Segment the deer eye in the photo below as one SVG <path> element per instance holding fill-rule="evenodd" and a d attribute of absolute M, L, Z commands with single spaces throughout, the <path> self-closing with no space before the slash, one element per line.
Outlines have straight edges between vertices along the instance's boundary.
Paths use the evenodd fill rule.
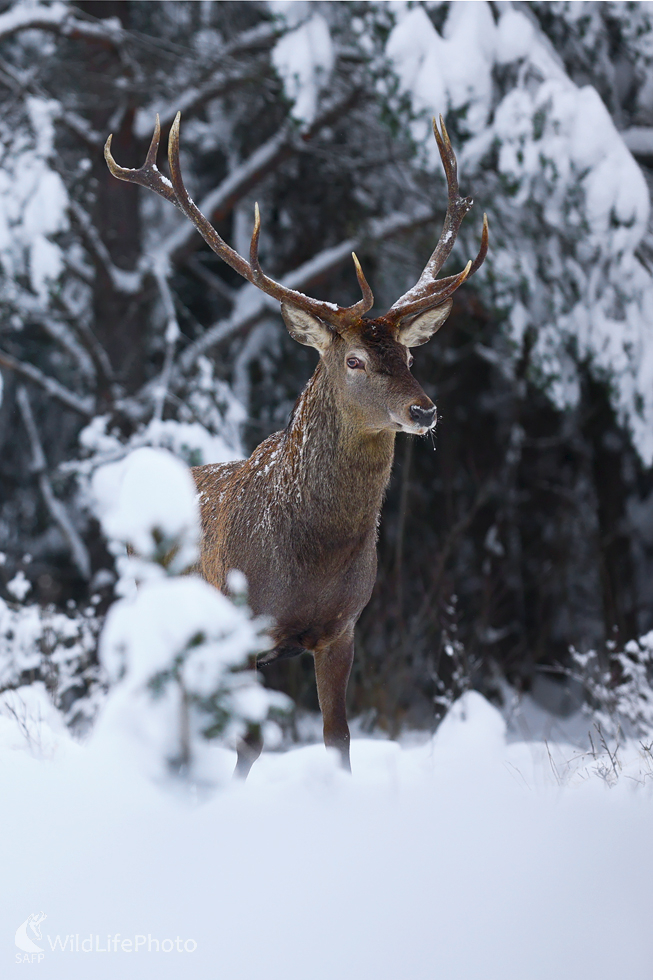
<path fill-rule="evenodd" d="M 346 359 L 347 368 L 348 367 L 351 369 L 364 369 L 365 366 L 363 361 L 359 357 L 351 356 Z"/>

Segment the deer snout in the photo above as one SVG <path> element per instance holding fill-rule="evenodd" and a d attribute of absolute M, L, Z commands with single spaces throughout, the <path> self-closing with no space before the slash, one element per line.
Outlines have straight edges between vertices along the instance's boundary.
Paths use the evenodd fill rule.
<path fill-rule="evenodd" d="M 432 427 L 435 423 L 436 415 L 436 407 L 424 408 L 418 405 L 411 405 L 409 409 L 409 414 L 412 420 L 418 425 L 427 429 Z"/>

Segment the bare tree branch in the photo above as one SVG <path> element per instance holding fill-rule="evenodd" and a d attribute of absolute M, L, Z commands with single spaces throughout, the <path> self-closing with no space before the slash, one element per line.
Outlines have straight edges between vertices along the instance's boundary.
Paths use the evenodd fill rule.
<path fill-rule="evenodd" d="M 177 111 L 181 111 L 185 115 L 196 112 L 210 99 L 216 98 L 253 78 L 251 71 L 226 74 L 226 64 L 231 61 L 234 68 L 239 67 L 243 55 L 250 51 L 271 47 L 282 32 L 278 25 L 268 22 L 257 25 L 226 44 L 214 57 L 215 62 L 221 66 L 199 85 L 190 87 L 166 106 L 149 107 L 138 111 L 134 128 L 135 135 L 139 138 L 149 140 L 151 135 L 151 121 L 155 113 L 159 113 L 163 141 L 167 139 L 168 133 Z"/>
<path fill-rule="evenodd" d="M 67 302 L 64 295 L 58 295 L 53 299 L 64 315 L 73 323 L 73 329 L 91 360 L 97 375 L 105 381 L 108 387 L 114 380 L 114 372 L 108 354 L 90 327 L 70 306 Z M 63 258 L 69 271 L 87 285 L 93 288 L 94 282 L 93 274 L 68 253 Z"/>
<path fill-rule="evenodd" d="M 116 46 L 129 35 L 115 19 L 100 21 L 86 20 L 79 16 L 81 12 L 60 2 L 56 2 L 48 6 L 38 4 L 33 6 L 20 4 L 14 6 L 0 15 L 0 41 L 23 30 L 38 29 L 58 33 L 66 37 L 106 42 Z"/>
<path fill-rule="evenodd" d="M 90 150 L 95 151 L 102 148 L 104 141 L 101 134 L 96 132 L 83 117 L 72 111 L 66 109 L 60 103 L 57 107 L 57 116 L 68 128 L 72 132 L 79 137 Z M 19 71 L 13 66 L 5 62 L 0 68 L 0 81 L 14 93 L 21 94 L 27 91 L 48 99 L 48 94 L 37 84 L 34 71 Z"/>
<path fill-rule="evenodd" d="M 272 317 L 266 317 L 250 331 L 233 362 L 232 375 L 232 388 L 237 399 L 249 414 L 251 385 L 250 365 L 260 354 L 261 348 L 265 341 L 276 336 L 276 325 Z"/>
<path fill-rule="evenodd" d="M 55 294 L 52 298 L 52 303 L 63 319 L 58 318 L 43 307 L 40 301 L 31 293 L 22 289 L 18 292 L 23 314 L 37 323 L 74 358 L 85 377 L 100 377 L 109 384 L 113 379 L 113 372 L 108 356 L 91 330 L 77 314 L 69 307 L 64 294 Z M 65 261 L 68 268 L 90 285 L 92 285 L 84 271 L 71 261 L 70 256 L 66 254 Z M 15 368 L 11 365 L 23 363 L 15 360 L 8 354 L 4 354 L 12 363 L 6 362 L 5 366 Z M 41 383 L 34 374 L 24 375 L 37 382 Z M 26 370 L 39 372 L 30 365 L 23 365 Z M 58 384 L 53 378 L 47 383 Z M 60 386 L 64 392 L 68 390 Z"/>
<path fill-rule="evenodd" d="M 0 349 L 0 365 L 14 371 L 18 374 L 33 382 L 46 391 L 53 397 L 85 418 L 91 418 L 93 413 L 93 399 L 89 397 L 81 397 L 74 394 L 54 379 L 46 375 L 33 365 L 16 359 L 6 352 Z"/>
<path fill-rule="evenodd" d="M 92 286 L 94 283 L 94 271 L 83 264 L 77 257 L 73 257 L 68 253 L 63 256 L 64 261 L 66 266 L 69 271 L 87 286 Z"/>
<path fill-rule="evenodd" d="M 109 384 L 114 380 L 114 373 L 107 353 L 89 326 L 70 307 L 63 296 L 59 296 L 54 299 L 56 304 L 73 325 L 72 329 L 79 339 L 81 345 L 88 356 L 93 366 L 95 374 Z"/>
<path fill-rule="evenodd" d="M 291 120 L 284 123 L 281 128 L 253 152 L 248 159 L 239 164 L 222 182 L 202 200 L 199 206 L 201 212 L 215 222 L 219 221 L 230 213 L 236 203 L 240 200 L 269 173 L 294 153 L 301 152 L 309 141 L 323 128 L 329 125 L 358 100 L 360 93 L 354 89 L 324 105 L 314 120 L 308 127 L 301 129 Z M 202 240 L 191 223 L 184 222 L 169 237 L 157 252 L 157 263 L 165 256 L 174 265 L 180 264 L 191 252 L 200 247 Z"/>
<path fill-rule="evenodd" d="M 142 288 L 143 280 L 143 274 L 141 270 L 129 271 L 118 268 L 113 262 L 107 248 L 101 239 L 89 216 L 84 210 L 74 199 L 69 198 L 69 209 L 83 236 L 88 249 L 95 260 L 109 276 L 116 291 L 132 295 L 136 293 Z"/>
<path fill-rule="evenodd" d="M 170 384 L 175 351 L 180 332 L 173 298 L 166 275 L 166 269 L 159 267 L 155 267 L 154 272 L 166 315 L 167 321 L 165 336 L 165 351 L 163 368 L 159 378 L 160 383 L 155 392 L 155 400 L 154 419 L 161 420 Z"/>
<path fill-rule="evenodd" d="M 470 507 L 456 522 L 450 529 L 439 550 L 432 572 L 430 586 L 426 591 L 411 628 L 411 635 L 415 635 L 433 607 L 437 602 L 444 574 L 447 564 L 455 546 L 474 520 L 479 511 L 496 491 L 496 480 L 494 476 L 490 476 L 479 487 L 475 497 Z"/>
<path fill-rule="evenodd" d="M 160 112 L 162 132 L 162 137 L 165 142 L 177 112 L 181 111 L 186 117 L 202 108 L 203 104 L 212 99 L 216 99 L 259 77 L 259 73 L 250 68 L 246 71 L 235 72 L 229 75 L 222 69 L 202 84 L 196 87 L 187 89 L 182 95 L 171 102 Z M 138 135 L 149 140 L 152 114 L 149 112 L 146 123 L 144 111 L 139 114 L 138 127 Z"/>
<path fill-rule="evenodd" d="M 91 565 L 88 550 L 72 523 L 64 506 L 55 496 L 47 471 L 47 463 L 34 418 L 26 389 L 21 384 L 17 391 L 17 401 L 29 440 L 32 453 L 32 468 L 37 478 L 42 495 L 51 515 L 60 528 L 69 544 L 73 561 L 81 575 L 86 580 L 90 579 Z"/>
<path fill-rule="evenodd" d="M 210 289 L 220 295 L 229 302 L 233 304 L 237 296 L 237 290 L 230 287 L 218 276 L 205 267 L 199 259 L 194 254 L 187 259 L 185 264 L 188 269 Z"/>
<path fill-rule="evenodd" d="M 102 148 L 104 140 L 101 134 L 94 130 L 88 122 L 83 117 L 72 111 L 64 109 L 63 106 L 58 114 L 60 119 L 68 128 L 72 132 L 79 137 L 86 146 L 94 151 Z"/>
<path fill-rule="evenodd" d="M 66 323 L 45 314 L 38 321 L 46 333 L 62 347 L 75 361 L 82 374 L 88 379 L 95 378 L 96 371 L 93 360 L 86 349 L 79 341 L 72 330 Z"/>
<path fill-rule="evenodd" d="M 201 212 L 209 217 L 215 224 L 230 213 L 234 205 L 271 170 L 290 154 L 293 134 L 291 125 L 285 124 L 277 132 L 258 148 L 249 158 L 236 168 L 224 179 L 220 185 L 203 198 L 199 206 Z M 200 246 L 202 241 L 191 222 L 184 221 L 170 236 L 159 251 L 166 255 L 172 264 L 178 264 L 186 258 L 188 254 Z"/>

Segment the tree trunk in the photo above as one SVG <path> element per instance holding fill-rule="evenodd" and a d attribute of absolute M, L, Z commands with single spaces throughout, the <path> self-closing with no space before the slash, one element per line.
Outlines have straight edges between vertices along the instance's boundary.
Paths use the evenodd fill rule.
<path fill-rule="evenodd" d="M 141 313 L 142 297 L 125 294 L 117 290 L 105 268 L 97 261 L 93 298 L 94 332 L 107 352 L 117 381 L 129 392 L 135 391 L 144 380 L 143 369 L 145 362 L 145 318 Z M 125 77 L 125 68 L 116 49 L 101 42 L 86 42 L 85 68 L 88 74 L 90 91 L 97 95 L 96 105 L 87 115 L 96 132 L 108 135 L 112 120 L 114 129 L 112 147 L 115 157 L 124 167 L 140 166 L 140 147 L 133 133 L 134 106 L 128 89 L 121 90 L 111 84 L 111 79 Z M 141 229 L 139 213 L 139 188 L 135 185 L 117 181 L 109 172 L 101 153 L 97 153 L 92 160 L 92 175 L 96 189 L 96 195 L 90 216 L 116 267 L 126 270 L 135 270 L 141 251 Z M 99 19 L 113 17 L 119 19 L 123 26 L 129 27 L 130 3 L 126 0 L 83 0 L 78 5 L 81 9 Z M 101 401 L 107 398 L 109 392 L 99 392 Z"/>

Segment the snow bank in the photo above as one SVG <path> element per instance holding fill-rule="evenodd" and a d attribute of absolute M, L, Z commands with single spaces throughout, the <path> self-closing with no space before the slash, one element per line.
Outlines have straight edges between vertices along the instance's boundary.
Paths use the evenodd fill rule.
<path fill-rule="evenodd" d="M 204 803 L 170 796 L 117 768 L 100 746 L 62 744 L 51 762 L 14 749 L 0 727 L 0 755 L 3 767 L 3 833 L 0 848 L 1 898 L 6 972 L 21 953 L 14 945 L 14 933 L 33 914 L 42 911 L 39 976 L 58 980 L 134 978 L 233 977 L 242 980 L 332 980 L 333 976 L 457 980 L 564 980 L 650 977 L 649 925 L 653 870 L 650 791 L 624 778 L 610 791 L 593 770 L 594 760 L 574 761 L 570 778 L 564 778 L 562 760 L 580 755 L 573 747 L 543 745 L 506 742 L 502 717 L 477 694 L 468 694 L 452 711 L 433 740 L 408 750 L 386 741 L 353 740 L 353 778 L 347 777 L 321 745 L 262 757 L 245 785 L 237 784 Z M 219 749 L 227 767 L 234 757 Z"/>

